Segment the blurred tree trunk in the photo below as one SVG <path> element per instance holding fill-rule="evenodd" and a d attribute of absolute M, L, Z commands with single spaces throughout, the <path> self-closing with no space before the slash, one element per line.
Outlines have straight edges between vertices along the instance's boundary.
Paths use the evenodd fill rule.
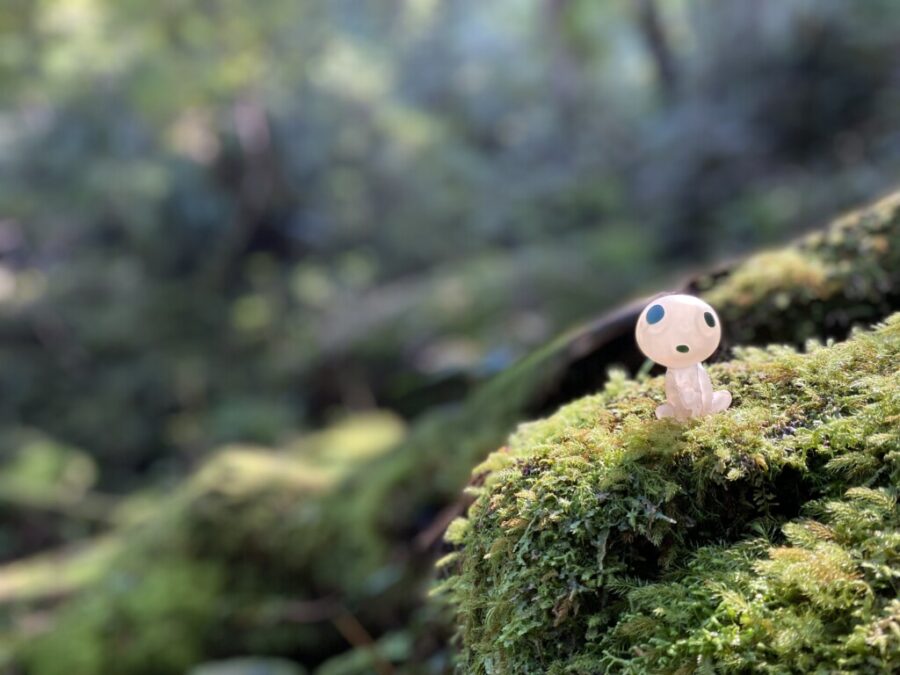
<path fill-rule="evenodd" d="M 233 103 L 231 116 L 237 143 L 237 148 L 229 166 L 222 166 L 223 182 L 236 201 L 234 218 L 222 235 L 214 244 L 210 252 L 204 279 L 212 288 L 221 289 L 236 272 L 236 267 L 274 202 L 279 182 L 278 158 L 272 143 L 271 132 L 267 111 L 258 96 L 249 94 Z"/>
<path fill-rule="evenodd" d="M 565 122 L 570 125 L 576 123 L 580 97 L 579 86 L 582 81 L 581 61 L 570 38 L 567 15 L 572 5 L 572 0 L 546 0 L 544 15 L 550 53 L 550 75 L 554 96 Z"/>
<path fill-rule="evenodd" d="M 639 28 L 648 49 L 656 70 L 663 98 L 667 101 L 671 101 L 677 92 L 679 76 L 678 69 L 656 0 L 636 0 L 636 9 Z"/>

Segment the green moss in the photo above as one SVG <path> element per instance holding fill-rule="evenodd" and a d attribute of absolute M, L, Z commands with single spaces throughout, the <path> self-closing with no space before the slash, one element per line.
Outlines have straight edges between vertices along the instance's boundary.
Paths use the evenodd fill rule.
<path fill-rule="evenodd" d="M 105 579 L 77 604 L 67 609 L 53 630 L 27 642 L 23 649 L 23 659 L 33 671 L 47 675 L 94 675 L 106 673 L 143 673 L 182 672 L 202 658 L 203 637 L 210 627 L 208 609 L 222 589 L 222 577 L 214 567 L 180 561 L 173 566 L 163 561 L 161 565 L 149 565 L 140 571 L 122 569 Z"/>
<path fill-rule="evenodd" d="M 807 339 L 826 336 L 842 336 L 854 325 L 867 325 L 900 308 L 900 193 L 894 193 L 873 205 L 842 217 L 825 230 L 808 235 L 791 246 L 754 255 L 723 274 L 708 275 L 700 278 L 694 286 L 717 308 L 727 329 L 727 338 L 738 344 L 780 342 L 800 344 Z"/>
<path fill-rule="evenodd" d="M 38 628 L 21 633 L 14 659 L 30 673 L 79 675 L 177 673 L 209 657 L 230 654 L 238 642 L 247 653 L 278 653 L 293 650 L 333 649 L 337 636 L 305 629 L 289 620 L 290 603 L 305 598 L 285 593 L 308 573 L 309 542 L 297 534 L 304 513 L 296 507 L 331 484 L 328 470 L 319 471 L 297 460 L 235 447 L 209 462 L 194 478 L 166 500 L 152 518 L 130 526 L 76 556 L 79 561 L 95 550 L 104 552 L 101 565 L 93 565 L 88 574 L 65 576 L 81 585 L 78 594 L 49 618 L 43 608 L 59 587 L 52 574 L 53 560 L 47 573 L 21 564 L 0 577 L 0 589 L 11 579 L 20 583 L 7 593 L 5 610 L 8 620 Z M 57 560 L 55 568 L 67 572 L 73 563 Z M 35 574 L 43 584 L 35 588 Z"/>
<path fill-rule="evenodd" d="M 799 354 L 787 348 L 740 350 L 736 361 L 711 368 L 714 382 L 733 391 L 735 403 L 728 412 L 683 424 L 654 419 L 653 408 L 664 396 L 660 378 L 639 382 L 616 377 L 603 393 L 573 402 L 548 419 L 522 426 L 506 446 L 475 470 L 487 477 L 466 519 L 455 523 L 447 536 L 460 549 L 443 562 L 448 575 L 442 587 L 457 611 L 463 667 L 466 673 L 727 672 L 806 672 L 843 669 L 885 672 L 896 665 L 896 591 L 900 573 L 900 522 L 895 501 L 900 469 L 900 318 L 899 314 L 872 333 L 859 334 L 848 342 Z"/>
<path fill-rule="evenodd" d="M 562 672 L 609 671 L 638 673 L 651 672 L 848 672 L 889 673 L 900 669 L 900 626 L 895 584 L 900 573 L 900 528 L 894 488 L 856 488 L 848 489 L 840 499 L 811 501 L 804 510 L 818 519 L 796 519 L 782 527 L 783 545 L 773 545 L 770 539 L 755 538 L 730 546 L 703 546 L 688 558 L 684 569 L 664 575 L 660 581 L 650 583 L 626 582 L 616 586 L 627 607 L 607 633 L 597 638 L 590 652 L 565 663 Z"/>
<path fill-rule="evenodd" d="M 112 563 L 122 555 L 122 538 L 117 536 L 96 538 L 86 545 L 78 545 L 25 559 L 4 566 L 0 575 L 0 606 L 16 606 L 33 602 L 39 603 L 48 599 L 62 597 L 95 581 L 108 572 Z"/>

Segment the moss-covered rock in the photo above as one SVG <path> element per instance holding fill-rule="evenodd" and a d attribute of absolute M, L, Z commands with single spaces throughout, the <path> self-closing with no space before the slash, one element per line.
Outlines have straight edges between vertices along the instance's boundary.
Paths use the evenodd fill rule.
<path fill-rule="evenodd" d="M 203 659 L 204 638 L 211 628 L 209 609 L 223 590 L 221 573 L 214 565 L 161 559 L 137 575 L 124 568 L 96 587 L 77 604 L 65 609 L 53 630 L 23 643 L 22 658 L 32 671 L 49 675 L 183 672 L 191 665 Z"/>
<path fill-rule="evenodd" d="M 293 621 L 294 606 L 313 590 L 304 583 L 311 554 L 310 543 L 298 530 L 303 521 L 302 505 L 333 484 L 333 468 L 252 449 L 233 448 L 220 454 L 157 508 L 155 515 L 138 521 L 67 560 L 33 561 L 29 571 L 21 562 L 2 577 L 11 586 L 3 599 L 5 619 L 21 626 L 13 659 L 32 673 L 77 675 L 182 673 L 200 661 L 234 653 L 267 653 L 334 651 L 341 643 L 336 631 L 307 630 Z M 40 619 L 56 593 L 69 594 L 74 588 L 80 591 L 70 602 L 64 603 L 50 621 Z M 83 560 L 99 556 L 100 563 L 85 567 Z M 81 574 L 60 574 L 80 564 Z"/>
<path fill-rule="evenodd" d="M 899 191 L 864 209 L 845 215 L 825 230 L 807 235 L 791 246 L 757 254 L 724 271 L 699 277 L 689 286 L 718 309 L 728 332 L 727 337 L 734 344 L 765 344 L 776 342 L 800 344 L 808 338 L 844 337 L 852 326 L 870 324 L 900 309 L 900 195 Z"/>
<path fill-rule="evenodd" d="M 576 401 L 545 420 L 522 426 L 504 447 L 475 470 L 486 480 L 467 516 L 454 522 L 447 536 L 459 549 L 442 561 L 448 576 L 442 585 L 457 613 L 465 673 L 730 672 L 890 672 L 899 666 L 897 596 L 900 571 L 900 515 L 896 503 L 900 464 L 900 314 L 876 330 L 828 347 L 811 345 L 805 355 L 786 348 L 740 349 L 735 361 L 711 367 L 712 380 L 733 392 L 735 401 L 730 411 L 682 424 L 654 419 L 653 408 L 664 396 L 661 378 L 638 381 L 616 376 L 602 393 Z"/>

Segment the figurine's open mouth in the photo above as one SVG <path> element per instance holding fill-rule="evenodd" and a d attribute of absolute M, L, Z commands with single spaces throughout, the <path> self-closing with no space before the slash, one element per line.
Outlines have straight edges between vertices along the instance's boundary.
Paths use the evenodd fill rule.
<path fill-rule="evenodd" d="M 686 345 L 678 345 L 677 347 L 676 345 L 676 350 L 681 353 L 688 353 L 690 348 Z"/>

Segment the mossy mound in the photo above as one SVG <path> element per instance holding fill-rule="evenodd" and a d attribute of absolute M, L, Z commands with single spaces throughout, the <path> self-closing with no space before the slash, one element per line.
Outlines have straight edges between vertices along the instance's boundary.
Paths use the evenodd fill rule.
<path fill-rule="evenodd" d="M 719 311 L 731 342 L 737 344 L 765 344 L 776 342 L 799 344 L 809 338 L 844 337 L 852 326 L 870 324 L 900 309 L 900 195 L 898 191 L 870 206 L 837 219 L 828 229 L 802 237 L 792 246 L 760 253 L 721 273 L 701 276 L 692 285 L 691 290 L 700 293 Z"/>
<path fill-rule="evenodd" d="M 731 410 L 684 424 L 654 419 L 654 407 L 664 396 L 660 377 L 639 382 L 616 376 L 603 393 L 578 400 L 547 419 L 522 426 L 505 446 L 475 470 L 485 482 L 466 518 L 455 521 L 447 536 L 459 550 L 442 561 L 448 575 L 441 587 L 457 612 L 463 670 L 468 673 L 735 672 L 895 672 L 900 665 L 900 618 L 897 599 L 900 580 L 900 515 L 896 503 L 900 465 L 900 314 L 875 330 L 830 347 L 810 345 L 805 355 L 787 348 L 739 349 L 735 361 L 711 367 L 713 382 L 734 392 Z"/>
<path fill-rule="evenodd" d="M 161 559 L 138 576 L 131 570 L 121 569 L 71 611 L 65 613 L 61 630 L 48 633 L 24 644 L 23 657 L 30 671 L 53 675 L 125 672 L 129 673 L 180 672 L 204 658 L 202 637 L 209 630 L 209 608 L 214 605 L 216 596 L 223 591 L 221 575 L 216 567 L 208 564 L 183 562 L 176 565 L 165 559 Z"/>
<path fill-rule="evenodd" d="M 305 583 L 311 555 L 310 541 L 297 534 L 305 514 L 296 507 L 331 486 L 332 467 L 321 468 L 287 456 L 278 456 L 252 449 L 236 448 L 221 453 L 159 507 L 155 514 L 94 545 L 93 549 L 106 551 L 96 564 L 70 579 L 81 592 L 59 608 L 48 623 L 45 612 L 54 592 L 71 593 L 72 587 L 56 583 L 60 574 L 82 561 L 92 549 L 73 556 L 70 563 L 60 560 L 45 573 L 29 575 L 19 564 L 17 589 L 6 593 L 3 618 L 19 627 L 13 658 L 26 672 L 44 675 L 93 675 L 129 673 L 182 673 L 200 661 L 231 654 L 236 643 L 244 653 L 281 653 L 293 649 L 329 653 L 343 643 L 336 631 L 308 630 L 293 619 L 309 588 Z"/>

